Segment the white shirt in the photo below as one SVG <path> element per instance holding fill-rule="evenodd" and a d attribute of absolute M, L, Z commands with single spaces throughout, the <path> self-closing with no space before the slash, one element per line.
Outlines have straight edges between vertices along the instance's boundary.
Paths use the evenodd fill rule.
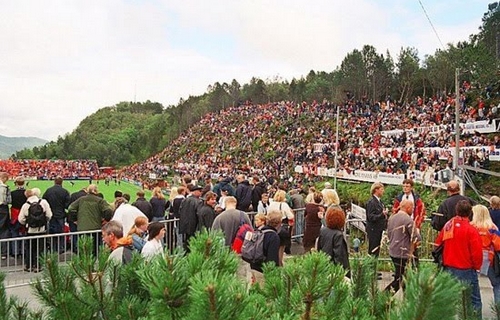
<path fill-rule="evenodd" d="M 18 215 L 18 220 L 22 225 L 26 225 L 29 212 L 30 203 L 34 203 L 40 200 L 37 196 L 33 195 L 28 198 L 26 203 L 24 203 L 20 210 L 19 217 Z M 49 203 L 43 198 L 40 203 L 45 212 L 47 219 L 47 223 L 51 219 L 53 214 L 50 207 Z M 39 228 L 33 228 L 28 225 L 28 234 L 38 234 L 46 232 L 46 225 Z"/>
<path fill-rule="evenodd" d="M 163 251 L 163 246 L 160 240 L 154 239 L 152 239 L 145 244 L 141 252 L 141 255 L 148 260 L 149 260 L 156 255 L 161 254 Z"/>
<path fill-rule="evenodd" d="M 267 213 L 271 212 L 272 211 L 278 211 L 282 213 L 282 219 L 288 218 L 289 220 L 293 220 L 294 218 L 294 213 L 286 202 L 280 202 L 272 201 L 267 208 Z"/>
<path fill-rule="evenodd" d="M 123 234 L 127 234 L 134 225 L 136 217 L 143 217 L 148 218 L 138 208 L 128 203 L 122 203 L 116 210 L 113 216 L 112 220 L 117 221 L 121 223 L 123 227 Z"/>

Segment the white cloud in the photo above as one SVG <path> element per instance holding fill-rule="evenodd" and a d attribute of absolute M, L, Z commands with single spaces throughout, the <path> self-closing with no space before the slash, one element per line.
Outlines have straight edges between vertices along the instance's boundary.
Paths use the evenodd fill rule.
<path fill-rule="evenodd" d="M 432 53 L 439 45 L 420 7 L 396 0 L 372 1 L 367 0 L 337 1 L 320 0 L 311 2 L 297 0 L 209 1 L 176 1 L 165 0 L 147 1 L 97 0 L 81 1 L 51 0 L 44 2 L 29 0 L 20 1 L 8 0 L 1 4 L 0 38 L 0 134 L 10 136 L 34 136 L 51 139 L 72 131 L 81 120 L 101 107 L 136 98 L 139 102 L 148 99 L 161 102 L 165 105 L 174 104 L 182 97 L 201 94 L 215 81 L 229 82 L 234 78 L 244 84 L 254 75 L 264 79 L 277 75 L 287 78 L 304 76 L 311 70 L 331 71 L 339 65 L 347 53 L 366 44 L 372 44 L 380 54 L 389 49 L 395 58 L 401 46 L 416 46 L 421 54 Z M 445 1 L 428 3 L 427 9 L 444 43 L 451 41 L 466 40 L 469 34 L 477 32 L 482 14 L 487 9 L 485 3 L 477 16 L 450 22 Z M 459 1 L 462 10 L 472 11 L 472 6 L 481 6 L 477 0 Z"/>

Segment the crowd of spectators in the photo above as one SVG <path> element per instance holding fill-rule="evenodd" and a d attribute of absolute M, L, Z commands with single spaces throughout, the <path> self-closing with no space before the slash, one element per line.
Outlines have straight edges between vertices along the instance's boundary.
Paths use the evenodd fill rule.
<path fill-rule="evenodd" d="M 123 177 L 136 181 L 142 181 L 150 176 L 161 178 L 172 172 L 179 174 L 189 173 L 200 180 L 210 174 L 234 176 L 240 172 L 293 181 L 315 180 L 313 173 L 319 167 L 334 168 L 335 142 L 336 106 L 329 101 L 308 103 L 278 102 L 259 105 L 248 103 L 207 114 L 197 123 L 189 128 L 161 152 L 142 163 L 135 164 L 122 170 Z M 360 170 L 405 173 L 409 170 L 443 169 L 452 164 L 452 153 L 444 154 L 448 161 L 443 161 L 443 155 L 436 152 L 426 152 L 424 148 L 449 148 L 455 145 L 454 125 L 455 117 L 455 98 L 449 94 L 425 100 L 419 97 L 410 103 L 399 104 L 389 98 L 385 101 L 373 103 L 363 100 L 347 100 L 340 108 L 339 154 L 338 159 L 339 169 L 349 171 Z M 474 107 L 466 102 L 465 94 L 460 96 L 460 121 L 464 123 L 482 120 L 492 121 L 500 116 L 498 109 L 495 105 L 486 106 L 481 99 Z M 490 148 L 500 148 L 500 135 L 493 137 L 476 132 L 472 134 L 461 134 L 460 146 L 484 146 Z M 484 152 L 467 150 L 465 162 L 479 167 L 487 165 L 488 157 Z M 304 174 L 299 175 L 293 171 L 298 164 L 306 168 Z M 430 131 L 433 126 L 439 126 L 440 130 Z M 401 131 L 396 134 L 386 134 L 396 130 Z"/>
<path fill-rule="evenodd" d="M 9 159 L 7 160 L 0 160 L 0 171 L 8 172 L 11 177 L 23 176 L 26 177 L 35 177 L 40 180 L 51 180 L 60 175 L 64 179 L 97 179 L 99 176 L 99 167 L 97 161 L 93 160 L 17 160 Z"/>

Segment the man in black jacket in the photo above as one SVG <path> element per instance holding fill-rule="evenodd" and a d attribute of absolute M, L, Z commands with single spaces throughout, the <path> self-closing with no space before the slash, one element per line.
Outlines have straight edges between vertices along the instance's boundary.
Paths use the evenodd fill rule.
<path fill-rule="evenodd" d="M 71 194 L 70 197 L 70 205 L 78 199 L 87 195 L 87 188 L 85 187 L 80 190 Z M 68 221 L 70 232 L 76 232 L 77 230 L 77 226 L 74 221 L 73 222 L 70 215 L 68 215 Z M 73 235 L 71 238 L 72 251 L 77 254 L 77 243 L 78 235 Z"/>
<path fill-rule="evenodd" d="M 21 229 L 21 225 L 18 220 L 19 213 L 22 206 L 27 200 L 25 193 L 25 188 L 24 186 L 25 182 L 24 178 L 20 176 L 16 178 L 14 182 L 16 189 L 11 192 L 11 217 L 9 225 L 10 236 L 14 238 L 26 235 L 24 229 Z M 22 255 L 23 250 L 23 246 L 22 241 L 14 241 L 10 243 L 10 256 Z"/>
<path fill-rule="evenodd" d="M 438 209 L 437 214 L 433 215 L 432 220 L 432 226 L 435 230 L 439 231 L 443 228 L 447 221 L 456 215 L 455 207 L 460 200 L 465 200 L 469 202 L 472 206 L 476 203 L 471 199 L 465 196 L 460 195 L 460 186 L 457 180 L 453 180 L 447 183 L 447 188 L 448 198 L 444 200 L 441 204 Z M 469 218 L 472 219 L 472 217 Z"/>
<path fill-rule="evenodd" d="M 139 190 L 136 194 L 137 195 L 137 199 L 132 205 L 136 207 L 147 217 L 149 221 L 152 221 L 153 217 L 152 206 L 150 202 L 145 199 L 145 193 L 143 190 Z"/>
<path fill-rule="evenodd" d="M 46 199 L 50 206 L 52 211 L 53 215 L 49 222 L 49 234 L 56 234 L 64 232 L 64 228 L 66 217 L 66 210 L 70 203 L 70 195 L 68 191 L 62 187 L 63 181 L 63 177 L 57 176 L 54 181 L 54 185 L 46 190 L 43 196 L 43 199 Z M 56 237 L 52 243 L 52 249 L 54 252 L 63 253 L 65 250 L 64 236 Z"/>
<path fill-rule="evenodd" d="M 383 184 L 379 182 L 375 182 L 371 187 L 371 192 L 372 196 L 366 206 L 366 228 L 368 240 L 368 253 L 376 257 L 379 256 L 381 240 L 383 231 L 386 229 L 387 223 L 387 216 L 388 210 L 380 200 L 384 193 L 384 188 Z"/>
<path fill-rule="evenodd" d="M 188 242 L 190 238 L 194 235 L 199 228 L 199 211 L 204 203 L 200 200 L 202 187 L 195 185 L 189 185 L 190 195 L 183 200 L 180 206 L 179 211 L 179 231 L 183 236 L 183 245 L 185 250 L 189 252 Z"/>
<path fill-rule="evenodd" d="M 245 179 L 244 175 L 241 174 L 237 176 L 237 181 L 238 183 L 235 196 L 237 200 L 237 205 L 236 209 L 243 211 L 248 212 L 250 207 L 252 203 L 252 188 L 249 183 L 249 181 Z"/>
<path fill-rule="evenodd" d="M 257 208 L 260 200 L 261 200 L 262 196 L 262 194 L 266 192 L 266 186 L 265 182 L 261 182 L 259 178 L 257 176 L 253 176 L 252 181 L 252 182 L 254 186 L 252 190 L 252 210 L 256 212 L 257 212 Z"/>

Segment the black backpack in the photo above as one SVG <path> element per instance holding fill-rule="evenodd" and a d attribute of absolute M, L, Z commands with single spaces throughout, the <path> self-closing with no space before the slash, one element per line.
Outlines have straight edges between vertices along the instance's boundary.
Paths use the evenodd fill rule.
<path fill-rule="evenodd" d="M 133 248 L 134 247 L 127 246 L 123 246 L 122 259 L 122 264 L 127 264 L 132 260 Z"/>
<path fill-rule="evenodd" d="M 258 229 L 252 232 L 247 230 L 244 241 L 241 250 L 241 256 L 243 260 L 249 263 L 256 264 L 262 263 L 266 261 L 266 257 L 264 253 L 264 247 L 263 245 L 265 233 L 272 232 L 276 231 L 269 229 L 262 230 Z"/>
<path fill-rule="evenodd" d="M 34 203 L 26 202 L 30 205 L 28 211 L 27 221 L 27 225 L 31 228 L 36 228 L 45 227 L 47 223 L 47 217 L 45 211 L 41 205 L 42 198 L 37 202 L 32 202 Z"/>

